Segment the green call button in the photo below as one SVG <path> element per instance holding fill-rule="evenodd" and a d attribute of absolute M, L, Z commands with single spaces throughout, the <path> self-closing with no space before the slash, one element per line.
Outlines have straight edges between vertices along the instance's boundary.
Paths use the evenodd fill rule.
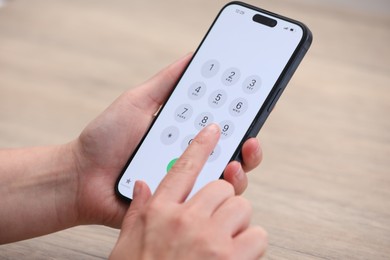
<path fill-rule="evenodd" d="M 178 159 L 179 158 L 174 158 L 176 159 L 171 160 L 168 164 L 166 169 L 167 171 L 168 172 L 169 172 Z"/>

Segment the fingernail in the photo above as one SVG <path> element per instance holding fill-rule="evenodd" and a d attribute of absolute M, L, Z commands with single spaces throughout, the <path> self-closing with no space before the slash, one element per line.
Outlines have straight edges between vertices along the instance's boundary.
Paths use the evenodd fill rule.
<path fill-rule="evenodd" d="M 205 132 L 207 132 L 213 134 L 215 134 L 219 132 L 220 130 L 218 125 L 213 123 L 214 124 L 211 124 L 207 126 L 206 125 Z"/>
<path fill-rule="evenodd" d="M 234 175 L 237 180 L 242 180 L 243 178 L 243 172 L 241 167 L 240 165 L 237 169 L 237 170 Z"/>
<path fill-rule="evenodd" d="M 258 153 L 260 148 L 259 144 L 257 144 L 256 148 L 251 154 L 252 157 L 255 157 Z"/>

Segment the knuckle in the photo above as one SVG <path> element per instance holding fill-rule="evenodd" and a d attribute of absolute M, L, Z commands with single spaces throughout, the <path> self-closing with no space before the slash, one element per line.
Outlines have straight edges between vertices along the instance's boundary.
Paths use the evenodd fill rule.
<path fill-rule="evenodd" d="M 193 160 L 184 156 L 183 156 L 178 160 L 177 160 L 173 167 L 172 166 L 171 173 L 180 172 L 186 172 L 191 171 L 193 170 L 195 166 L 194 165 Z"/>
<path fill-rule="evenodd" d="M 176 211 L 171 217 L 169 223 L 171 230 L 176 233 L 179 233 L 188 231 L 191 226 L 193 222 L 193 220 L 192 216 L 188 212 L 184 212 L 179 210 L 180 211 Z"/>
<path fill-rule="evenodd" d="M 206 141 L 202 134 L 198 134 L 200 135 L 197 135 L 197 137 L 193 139 L 192 143 L 191 141 L 191 145 L 199 145 L 201 146 L 207 143 L 207 139 Z"/>
<path fill-rule="evenodd" d="M 223 260 L 230 259 L 231 254 L 230 251 L 230 247 L 227 246 L 227 243 L 220 244 L 216 241 L 210 236 L 204 233 L 200 233 L 195 239 L 194 243 L 194 247 L 200 250 L 201 254 L 202 255 L 204 259 L 214 259 L 219 260 L 219 259 Z"/>
<path fill-rule="evenodd" d="M 185 225 L 185 221 L 186 223 L 184 216 L 180 214 L 174 214 L 171 219 L 170 224 L 172 226 L 173 230 L 181 230 Z"/>
<path fill-rule="evenodd" d="M 174 234 L 182 234 L 189 231 L 193 225 L 193 223 L 196 218 L 196 212 L 192 212 L 179 207 L 176 205 L 163 203 L 155 199 L 142 209 L 139 215 L 141 219 L 146 225 L 156 223 L 156 219 L 160 223 L 164 223 L 165 227 L 169 230 Z"/>
<path fill-rule="evenodd" d="M 159 201 L 157 200 L 152 200 L 152 201 L 142 208 L 140 212 L 140 216 L 142 220 L 146 221 L 154 217 L 162 214 L 165 210 L 165 205 Z"/>

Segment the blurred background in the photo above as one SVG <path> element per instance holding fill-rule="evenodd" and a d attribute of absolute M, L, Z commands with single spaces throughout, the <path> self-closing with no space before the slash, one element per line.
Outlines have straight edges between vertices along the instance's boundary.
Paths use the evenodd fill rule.
<path fill-rule="evenodd" d="M 253 223 L 264 227 L 269 233 L 269 249 L 264 259 L 388 259 L 390 253 L 390 1 L 386 0 L 290 0 L 254 1 L 248 3 L 304 22 L 313 31 L 314 43 L 259 135 L 264 151 L 264 160 L 259 168 L 250 173 L 250 184 L 244 196 L 251 201 L 254 211 Z M 227 1 L 192 0 L 187 1 L 63 0 L 0 0 L 0 148 L 57 144 L 64 143 L 77 137 L 86 124 L 99 114 L 121 93 L 143 82 L 168 64 L 196 48 L 218 12 Z M 38 238 L 7 245 L 0 246 L 0 259 L 106 259 L 117 238 L 118 230 L 96 226 L 83 226 Z"/>

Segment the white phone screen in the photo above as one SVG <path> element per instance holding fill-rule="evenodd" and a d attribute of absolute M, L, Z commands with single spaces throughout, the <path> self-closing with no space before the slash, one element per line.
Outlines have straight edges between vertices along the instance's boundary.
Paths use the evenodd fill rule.
<path fill-rule="evenodd" d="M 244 137 L 263 104 L 303 37 L 303 29 L 297 24 L 264 14 L 260 15 L 276 20 L 277 24 L 273 27 L 253 21 L 253 17 L 260 12 L 237 4 L 231 4 L 224 8 L 215 22 L 171 95 L 125 170 L 118 182 L 117 190 L 123 196 L 131 199 L 135 180 L 144 180 L 148 185 L 153 193 L 174 162 L 181 155 L 198 132 L 207 125 L 213 122 L 219 124 L 221 131 L 221 137 L 215 149 L 209 158 L 198 178 L 190 196 L 211 181 L 220 178 L 221 174 Z"/>

